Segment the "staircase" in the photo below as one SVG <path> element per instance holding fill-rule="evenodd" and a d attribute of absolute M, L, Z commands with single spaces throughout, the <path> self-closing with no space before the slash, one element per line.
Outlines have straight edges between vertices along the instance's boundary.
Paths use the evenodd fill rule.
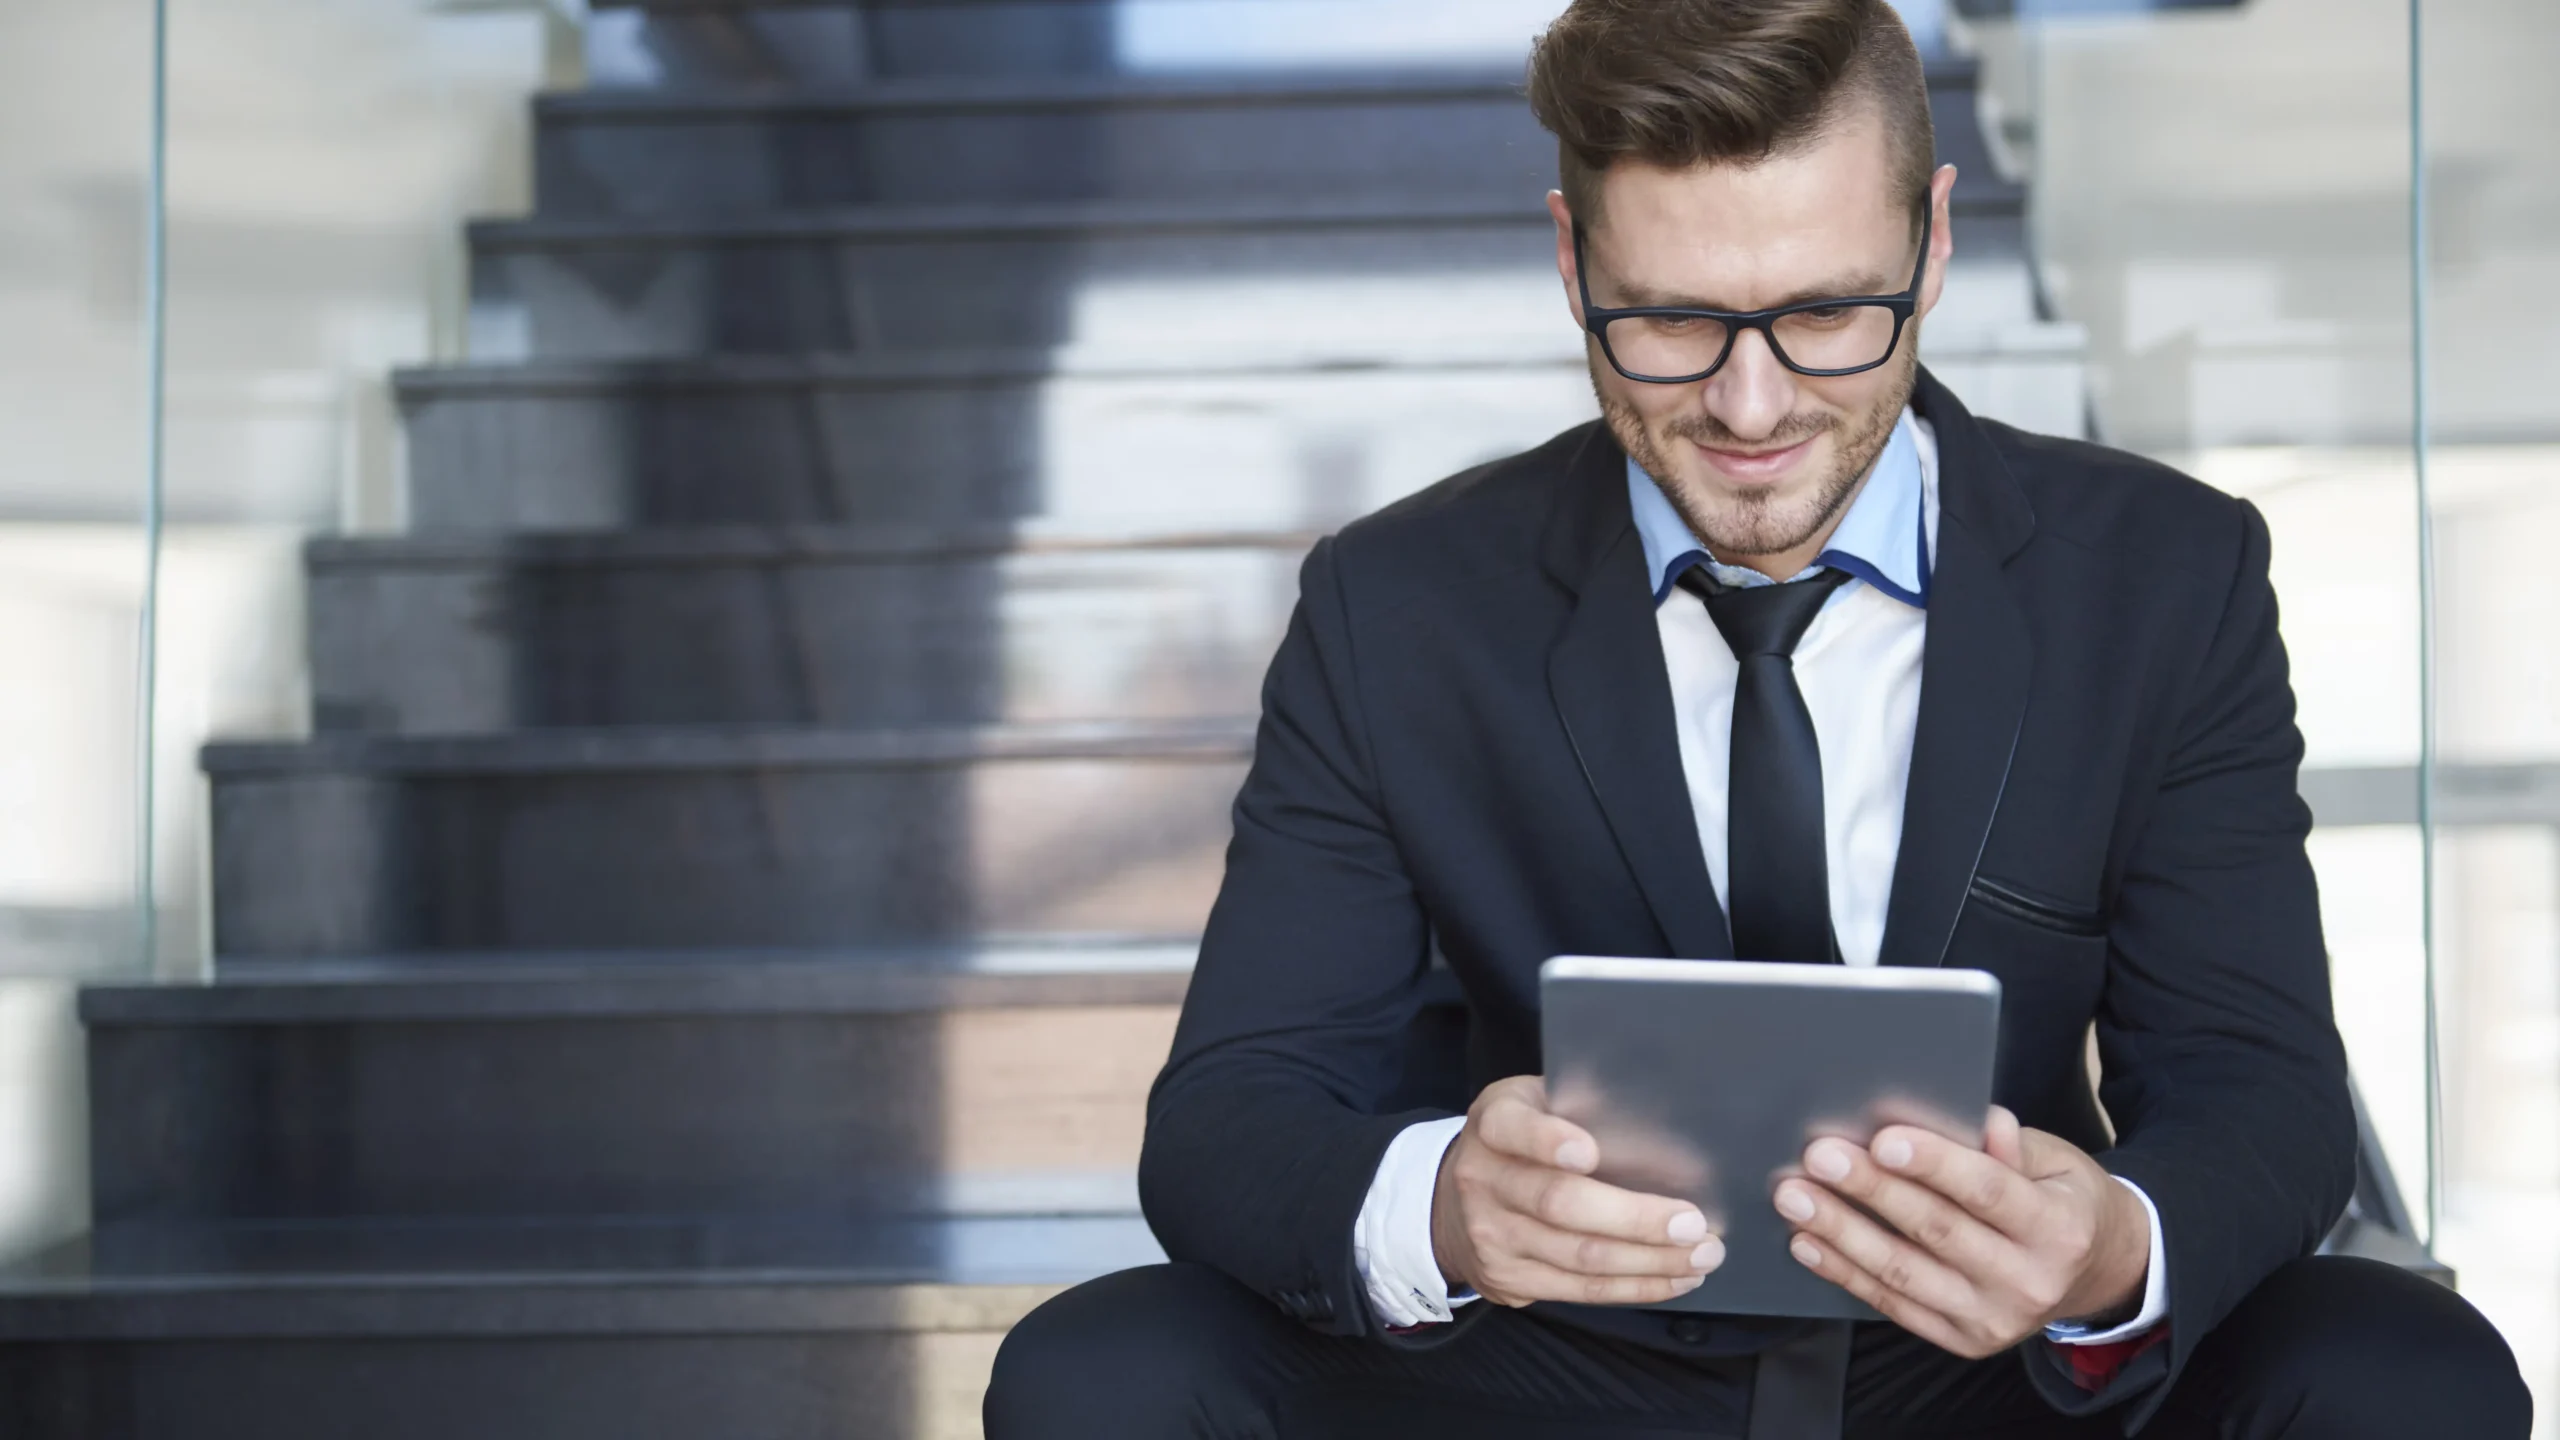
<path fill-rule="evenodd" d="M 1250 748 L 1260 672 L 1286 621 L 1311 536 L 1455 469 L 1527 447 L 1592 413 L 1581 353 L 1551 274 L 1550 145 L 1518 100 L 1516 67 L 1142 73 L 1121 66 L 1108 0 L 597 0 L 595 86 L 538 100 L 536 213 L 471 229 L 473 362 L 398 376 L 410 452 L 409 531 L 307 549 L 314 734 L 308 740 L 209 746 L 217 983 L 89 991 L 94 1232 L 0 1276 L 0 1433 L 31 1440 L 965 1437 L 1005 1327 L 1066 1283 L 1155 1258 L 1132 1184 L 1145 1088 L 1165 1052 Z M 1928 354 L 1979 408 L 2046 430 L 2081 427 L 2077 332 L 2042 319 L 2024 247 L 2022 197 L 1983 151 L 1964 61 L 1933 66 L 1943 149 L 1961 165 L 1958 266 Z"/>

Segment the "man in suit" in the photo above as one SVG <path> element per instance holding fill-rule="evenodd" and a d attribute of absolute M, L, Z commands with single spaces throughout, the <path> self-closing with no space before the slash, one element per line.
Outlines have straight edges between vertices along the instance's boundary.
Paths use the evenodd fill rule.
<path fill-rule="evenodd" d="M 1916 363 L 1917 332 L 1941 291 L 1954 236 L 1917 52 L 1886 0 L 1576 0 L 1536 49 L 1530 103 L 1561 142 L 1556 257 L 1605 419 L 1433 487 L 1318 544 L 1267 686 L 1257 754 L 1176 1044 L 1151 1100 L 1141 1194 L 1172 1263 L 1083 1285 L 1027 1318 L 1003 1347 L 986 1411 L 990 1437 L 1471 1435 L 2523 1437 L 2531 1406 L 2503 1341 L 2458 1297 L 2382 1265 L 2309 1257 L 2350 1193 L 2355 1135 L 2295 783 L 2300 753 L 2261 520 L 2251 507 L 2138 458 L 1978 420 Z M 1594 1140 L 1544 1104 L 1536 969 L 1559 953 L 1983 968 L 2004 986 L 1996 1102 L 1982 1150 L 1898 1126 L 1863 1147 L 1819 1140 L 1774 1197 L 1801 1263 L 1873 1305 L 1887 1323 L 1791 1322 L 1658 1311 L 1723 1259 L 1697 1208 L 1601 1183 Z M 1468 1091 L 1440 1104 L 1415 1079 L 1414 1019 L 1442 964 L 1466 1000 Z M 2104 1080 L 2093 1097 L 2083 1047 L 2093 1024 Z"/>

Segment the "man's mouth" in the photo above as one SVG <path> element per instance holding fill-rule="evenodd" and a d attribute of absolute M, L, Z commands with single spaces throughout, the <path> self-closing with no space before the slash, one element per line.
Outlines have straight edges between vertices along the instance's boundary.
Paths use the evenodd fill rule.
<path fill-rule="evenodd" d="M 1694 448 L 1725 478 L 1747 484 L 1770 482 L 1791 470 L 1817 436 L 1809 436 L 1792 445 L 1781 448 L 1750 451 L 1721 448 L 1692 441 Z"/>

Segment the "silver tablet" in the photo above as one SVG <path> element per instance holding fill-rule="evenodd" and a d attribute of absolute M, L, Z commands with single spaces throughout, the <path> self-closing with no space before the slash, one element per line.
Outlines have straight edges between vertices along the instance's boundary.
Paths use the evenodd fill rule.
<path fill-rule="evenodd" d="M 2000 992 L 1997 978 L 1980 971 L 1558 956 L 1541 967 L 1544 1061 L 1552 1109 L 1593 1133 L 1600 1152 L 1599 1178 L 1623 1187 L 1693 1200 L 1724 1240 L 1728 1258 L 1702 1285 L 1664 1308 L 1727 1314 L 1876 1319 L 1875 1311 L 1798 1263 L 1786 1250 L 1791 1231 L 1772 1203 L 1777 1181 L 1798 1169 L 1805 1145 L 1826 1134 L 1865 1143 L 1887 1123 L 1913 1123 L 1979 1147 L 1991 1096 Z"/>

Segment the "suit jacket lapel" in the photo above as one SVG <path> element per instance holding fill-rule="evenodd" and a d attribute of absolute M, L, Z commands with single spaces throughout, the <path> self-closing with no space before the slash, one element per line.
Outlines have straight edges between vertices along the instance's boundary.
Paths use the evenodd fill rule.
<path fill-rule="evenodd" d="M 1569 469 L 1546 546 L 1546 568 L 1576 594 L 1575 610 L 1550 654 L 1548 672 L 1553 698 L 1579 762 L 1636 880 L 1676 957 L 1730 958 L 1731 946 L 1725 918 L 1707 873 L 1681 763 L 1670 689 L 1639 539 L 1627 505 L 1623 456 L 1604 428 L 1595 424 Z"/>
<path fill-rule="evenodd" d="M 1935 430 L 1939 450 L 1940 524 L 1930 595 L 1921 692 L 1899 852 L 1880 955 L 1882 965 L 1941 965 L 2002 795 L 2026 709 L 2033 656 L 2032 636 L 2002 567 L 2033 534 L 2033 511 L 1976 420 L 1924 369 L 1913 403 Z"/>

